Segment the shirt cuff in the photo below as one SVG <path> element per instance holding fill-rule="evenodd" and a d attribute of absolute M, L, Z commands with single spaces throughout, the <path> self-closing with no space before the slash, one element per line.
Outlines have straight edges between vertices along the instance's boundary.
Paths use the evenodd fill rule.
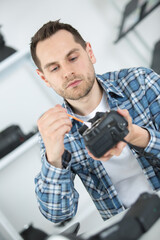
<path fill-rule="evenodd" d="M 152 129 L 148 128 L 146 128 L 147 130 L 150 134 L 150 140 L 148 144 L 144 150 L 147 154 L 148 153 L 155 155 L 157 158 L 159 154 L 160 156 L 160 150 L 159 152 L 160 146 L 160 133 Z"/>
<path fill-rule="evenodd" d="M 65 169 L 57 168 L 50 164 L 47 160 L 45 153 L 44 153 L 42 157 L 42 162 L 41 175 L 44 182 L 46 182 L 50 183 L 50 182 L 54 183 L 58 183 L 60 184 L 65 181 L 67 184 L 67 181 L 70 182 L 71 175 L 71 171 L 70 173 L 69 169 Z"/>

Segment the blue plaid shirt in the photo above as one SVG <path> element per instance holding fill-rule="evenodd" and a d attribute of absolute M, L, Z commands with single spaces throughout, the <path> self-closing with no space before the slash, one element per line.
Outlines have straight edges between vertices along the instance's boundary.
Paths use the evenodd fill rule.
<path fill-rule="evenodd" d="M 65 150 L 62 159 L 63 169 L 56 168 L 48 163 L 45 156 L 45 147 L 42 139 L 40 136 L 42 164 L 42 169 L 35 179 L 36 189 L 36 193 L 40 209 L 40 210 L 45 217 L 51 221 L 55 222 L 60 222 L 71 218 L 76 214 L 78 203 L 79 194 L 74 187 L 74 178 L 77 173 L 91 197 L 103 219 L 105 220 L 125 209 L 110 178 L 101 162 L 93 160 L 87 153 L 82 136 L 79 134 L 78 130 L 81 125 L 82 124 L 72 119 L 72 128 L 69 134 L 66 135 L 64 139 Z M 122 109 L 127 109 L 132 117 L 133 123 L 147 129 L 150 134 L 150 141 L 146 148 L 139 154 L 135 149 L 131 149 L 135 155 L 142 169 L 144 174 L 154 190 L 156 191 L 160 189 L 160 77 L 150 69 L 142 68 L 133 68 L 112 72 L 101 75 L 97 75 L 97 80 L 107 94 L 109 104 L 110 108 L 116 110 L 118 107 Z M 74 115 L 71 109 L 65 101 L 64 106 L 70 114 Z M 147 154 L 153 155 L 147 159 Z"/>

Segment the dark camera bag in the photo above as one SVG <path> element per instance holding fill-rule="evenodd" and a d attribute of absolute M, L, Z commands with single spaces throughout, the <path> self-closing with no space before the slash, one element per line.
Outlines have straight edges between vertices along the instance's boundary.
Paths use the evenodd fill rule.
<path fill-rule="evenodd" d="M 21 144 L 27 139 L 29 138 L 29 135 L 25 135 L 22 131 L 20 127 L 17 125 L 12 125 L 8 127 L 7 128 L 0 132 L 0 159 L 9 153 Z"/>

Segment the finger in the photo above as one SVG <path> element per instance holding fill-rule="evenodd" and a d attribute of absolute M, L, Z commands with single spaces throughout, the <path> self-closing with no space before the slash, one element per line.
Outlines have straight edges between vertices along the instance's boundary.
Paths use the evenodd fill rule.
<path fill-rule="evenodd" d="M 52 144 L 54 143 L 58 144 L 56 143 L 61 142 L 61 144 L 64 140 L 64 135 L 70 131 L 71 130 L 71 126 L 68 126 L 63 124 L 62 126 L 56 129 L 50 129 L 52 128 L 46 129 L 46 131 L 41 132 L 42 137 L 44 142 L 46 143 L 48 142 L 52 142 Z"/>
<path fill-rule="evenodd" d="M 100 160 L 97 158 L 87 149 L 88 154 L 94 159 L 96 160 Z"/>
<path fill-rule="evenodd" d="M 118 156 L 122 153 L 123 150 L 126 145 L 126 143 L 121 141 L 121 142 L 118 143 L 115 147 L 115 148 L 112 153 L 113 155 Z"/>
<path fill-rule="evenodd" d="M 121 115 L 127 120 L 128 124 L 128 125 L 132 123 L 132 119 L 127 109 L 118 109 L 117 112 Z"/>
<path fill-rule="evenodd" d="M 113 155 L 111 154 L 106 155 L 108 156 L 103 156 L 97 159 L 98 160 L 103 161 L 107 161 L 113 157 Z"/>
<path fill-rule="evenodd" d="M 127 144 L 124 142 L 120 141 L 117 145 L 105 153 L 101 158 L 97 158 L 91 153 L 87 150 L 89 155 L 94 159 L 97 160 L 106 161 L 110 159 L 111 157 L 115 156 L 119 156 L 123 150 L 124 148 Z"/>
<path fill-rule="evenodd" d="M 50 127 L 54 132 L 54 130 L 58 130 L 60 128 L 64 125 L 65 126 L 67 126 L 71 128 L 72 127 L 72 123 L 70 119 L 68 118 L 63 118 L 59 119 L 55 121 L 51 124 L 50 123 Z"/>
<path fill-rule="evenodd" d="M 44 120 L 53 114 L 58 113 L 65 113 L 67 116 L 66 111 L 67 110 L 59 105 L 57 105 L 53 108 L 51 108 L 42 115 L 39 119 Z"/>
<path fill-rule="evenodd" d="M 37 124 L 40 129 L 42 129 L 49 126 L 54 124 L 58 121 L 64 121 L 65 124 L 66 120 L 68 122 L 71 124 L 71 121 L 66 113 L 67 112 L 62 111 L 58 111 L 58 112 L 52 109 L 48 110 L 50 111 L 47 111 L 45 115 L 39 119 L 38 118 Z"/>
<path fill-rule="evenodd" d="M 71 129 L 72 125 L 71 120 L 68 118 L 63 118 L 59 119 L 53 122 L 48 125 L 39 126 L 39 128 L 40 132 L 44 132 L 42 133 L 49 137 L 50 135 L 54 135 L 54 132 L 61 128 L 66 127 L 70 129 Z"/>
<path fill-rule="evenodd" d="M 118 108 L 117 111 L 119 114 L 125 117 L 127 117 L 129 113 L 127 109 L 122 109 Z"/>
<path fill-rule="evenodd" d="M 126 143 L 121 141 L 118 143 L 116 144 L 118 145 L 116 145 L 108 151 L 103 155 L 104 158 L 108 158 L 110 156 L 115 156 L 113 155 L 118 156 L 119 156 L 123 150 L 123 149 L 126 145 Z"/>
<path fill-rule="evenodd" d="M 66 125 L 67 126 L 63 125 L 62 127 L 55 130 L 55 137 L 56 135 L 57 139 L 61 139 L 62 135 L 64 139 L 64 136 L 67 132 L 68 134 L 71 129 L 71 127 Z"/>
<path fill-rule="evenodd" d="M 118 156 L 119 156 L 123 150 L 123 149 L 126 145 L 126 143 L 121 141 L 118 143 L 116 143 L 118 144 L 114 146 L 116 147 L 114 147 L 109 151 L 105 154 L 106 157 L 111 154 L 111 155 L 115 156 L 113 155 Z"/>
<path fill-rule="evenodd" d="M 63 124 L 72 125 L 72 123 L 69 117 L 64 113 L 57 113 L 56 115 L 50 116 L 47 120 L 46 118 L 45 125 L 46 123 L 49 127 L 50 126 L 52 125 L 59 126 Z"/>
<path fill-rule="evenodd" d="M 108 160 L 112 157 L 114 156 L 110 154 L 106 155 L 108 156 L 103 156 L 99 158 L 95 157 L 92 153 L 87 150 L 89 155 L 95 160 L 102 161 L 107 161 Z"/>

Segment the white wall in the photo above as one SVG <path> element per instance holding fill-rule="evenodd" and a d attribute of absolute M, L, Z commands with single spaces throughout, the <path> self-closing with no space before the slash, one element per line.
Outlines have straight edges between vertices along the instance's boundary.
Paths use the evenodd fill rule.
<path fill-rule="evenodd" d="M 0 209 L 5 216 L 9 219 L 10 222 L 19 233 L 25 225 L 32 223 L 45 231 L 54 233 L 53 232 L 54 229 L 52 224 L 43 217 L 40 213 L 37 207 L 37 204 L 34 193 L 34 177 L 40 169 L 39 152 L 39 148 L 38 144 L 34 144 L 28 151 L 24 152 L 12 162 L 7 166 L 0 171 L 0 192 L 1 196 L 0 203 Z"/>
<path fill-rule="evenodd" d="M 71 24 L 77 28 L 87 41 L 90 41 L 93 46 L 97 60 L 96 68 L 98 72 L 116 69 L 123 67 L 142 65 L 146 64 L 143 59 L 138 57 L 133 47 L 130 47 L 126 39 L 121 40 L 116 46 L 113 43 L 117 36 L 117 32 L 121 19 L 118 9 L 122 11 L 127 0 L 117 1 L 119 0 L 69 0 L 49 0 L 45 1 L 41 0 L 28 1 L 22 0 L 1 0 L 0 7 L 0 24 L 3 25 L 2 30 L 6 38 L 7 43 L 13 46 L 17 49 L 23 49 L 29 47 L 30 40 L 33 34 L 47 21 L 52 20 L 60 19 Z M 153 47 L 153 44 L 160 36 L 158 29 L 160 19 L 159 8 L 156 9 L 154 13 L 149 16 L 140 23 L 136 30 L 145 41 L 150 51 Z M 134 45 L 140 45 L 142 51 L 146 59 L 146 62 L 150 62 L 150 53 L 149 56 L 147 50 L 145 55 L 143 47 L 131 32 L 128 36 L 129 40 L 133 42 Z"/>
<path fill-rule="evenodd" d="M 30 39 L 37 30 L 45 23 L 50 20 L 60 19 L 73 25 L 78 29 L 86 41 L 90 41 L 96 56 L 97 60 L 95 67 L 97 73 L 102 73 L 123 68 L 138 66 L 150 66 L 152 55 L 153 46 L 160 37 L 159 27 L 160 17 L 160 7 L 158 8 L 146 18 L 131 32 L 125 38 L 120 40 L 117 44 L 113 44 L 118 35 L 119 26 L 122 18 L 121 13 L 128 0 L 86 0 L 49 0 L 45 1 L 41 0 L 14 0 L 1 0 L 0 5 L 0 23 L 2 26 L 2 33 L 4 34 L 7 45 L 14 47 L 19 51 L 25 50 L 29 50 Z M 0 130 L 11 123 L 19 121 L 22 128 L 26 131 L 36 124 L 37 118 L 47 109 L 61 100 L 55 94 L 51 100 L 50 96 L 53 95 L 53 91 L 47 89 L 38 77 L 37 77 L 33 66 L 29 66 L 21 61 L 21 66 L 15 65 L 6 69 L 6 71 L 0 72 L 0 102 L 5 101 L 5 105 L 0 105 L 0 111 L 2 114 L 0 121 Z M 41 99 L 43 92 L 46 96 Z M 26 100 L 21 103 L 20 98 Z M 48 94 L 50 99 L 47 98 L 46 92 Z M 38 85 L 42 86 L 41 90 Z"/>
<path fill-rule="evenodd" d="M 154 44 L 160 37 L 159 27 L 160 17 L 160 8 L 158 8 L 138 25 L 135 30 L 128 34 L 126 38 L 119 41 L 115 46 L 114 42 L 118 35 L 118 29 L 121 19 L 120 11 L 122 11 L 127 0 L 45 0 L 0 0 L 0 22 L 3 26 L 1 30 L 5 37 L 7 45 L 14 47 L 20 52 L 29 49 L 30 40 L 33 34 L 45 23 L 50 20 L 60 19 L 64 22 L 70 23 L 81 33 L 85 40 L 90 42 L 96 55 L 97 61 L 95 68 L 97 73 L 102 73 L 113 70 L 135 66 L 149 66 L 151 61 L 151 55 Z M 0 121 L 0 131 L 12 123 L 18 123 L 22 128 L 26 132 L 30 131 L 36 123 L 37 118 L 50 107 L 61 101 L 51 90 L 47 89 L 34 72 L 34 68 L 27 56 L 25 59 L 13 65 L 9 66 L 3 71 L 0 72 L 0 109 L 1 116 Z M 39 225 L 41 222 L 46 230 L 50 229 L 50 223 L 46 220 L 42 220 L 37 210 L 33 211 L 36 207 L 36 203 L 34 193 L 34 175 L 39 171 L 40 165 L 39 154 L 38 156 L 39 149 L 36 144 L 34 147 L 20 156 L 0 172 L 0 208 L 7 216 L 18 231 L 22 228 L 23 224 L 28 223 L 32 220 Z M 78 181 L 79 188 L 81 193 L 83 192 L 83 198 L 80 202 L 85 202 L 85 198 L 90 202 L 88 195 Z"/>

